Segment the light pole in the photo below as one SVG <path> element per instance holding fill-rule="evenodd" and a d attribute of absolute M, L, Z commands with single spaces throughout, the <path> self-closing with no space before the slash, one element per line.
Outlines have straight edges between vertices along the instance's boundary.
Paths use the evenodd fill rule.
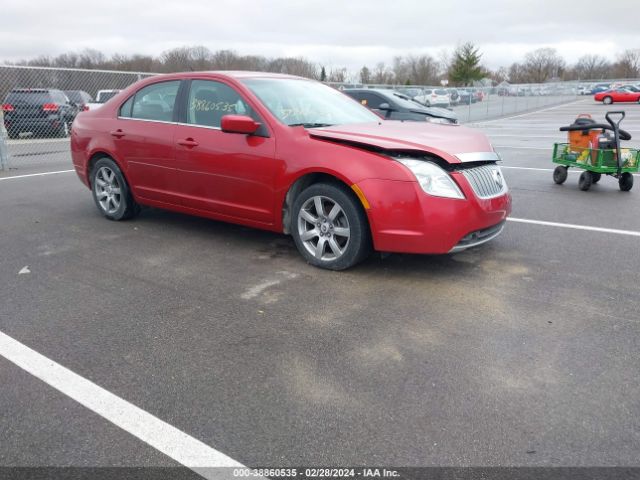
<path fill-rule="evenodd" d="M 8 162 L 9 158 L 7 144 L 6 145 L 7 134 L 4 123 L 3 112 L 0 108 L 0 171 L 8 169 Z"/>

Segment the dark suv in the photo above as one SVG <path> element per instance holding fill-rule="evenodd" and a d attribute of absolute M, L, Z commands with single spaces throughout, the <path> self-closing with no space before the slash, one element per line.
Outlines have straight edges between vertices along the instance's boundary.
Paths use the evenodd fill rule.
<path fill-rule="evenodd" d="M 53 89 L 13 89 L 7 95 L 2 105 L 5 127 L 10 138 L 18 138 L 21 134 L 26 133 L 32 136 L 56 136 L 65 137 L 69 135 L 71 125 L 77 113 L 78 109 L 70 103 L 68 98 L 61 90 Z"/>

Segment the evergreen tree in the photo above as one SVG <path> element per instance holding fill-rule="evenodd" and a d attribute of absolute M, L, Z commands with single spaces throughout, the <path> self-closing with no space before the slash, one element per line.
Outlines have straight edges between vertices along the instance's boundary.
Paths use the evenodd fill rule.
<path fill-rule="evenodd" d="M 484 70 L 480 65 L 480 59 L 482 55 L 472 42 L 467 42 L 456 49 L 450 69 L 449 74 L 449 80 L 456 85 L 468 85 L 475 80 L 479 80 L 483 78 L 484 74 Z"/>
<path fill-rule="evenodd" d="M 321 69 L 320 80 L 321 82 L 325 82 L 327 77 L 325 68 L 323 65 Z"/>

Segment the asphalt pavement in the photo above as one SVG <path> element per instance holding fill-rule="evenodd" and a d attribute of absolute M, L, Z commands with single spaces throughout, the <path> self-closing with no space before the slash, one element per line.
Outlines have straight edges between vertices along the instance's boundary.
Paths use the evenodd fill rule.
<path fill-rule="evenodd" d="M 303 262 L 290 237 L 149 208 L 131 222 L 109 222 L 99 215 L 88 191 L 72 172 L 9 179 L 5 177 L 71 169 L 69 161 L 53 154 L 0 175 L 0 331 L 28 347 L 227 456 L 247 466 L 358 465 L 423 466 L 640 466 L 640 362 L 639 277 L 640 187 L 622 194 L 613 179 L 605 178 L 588 192 L 578 191 L 576 174 L 560 187 L 552 182 L 551 144 L 565 137 L 556 129 L 584 111 L 603 116 L 605 108 L 586 100 L 528 114 L 471 125 L 486 132 L 503 158 L 504 173 L 514 199 L 513 218 L 561 225 L 509 222 L 502 236 L 480 248 L 446 256 L 375 255 L 359 267 L 340 273 L 316 269 Z M 172 466 L 176 461 L 0 356 L 0 466 Z M 626 126 L 640 146 L 640 105 L 626 105 Z"/>

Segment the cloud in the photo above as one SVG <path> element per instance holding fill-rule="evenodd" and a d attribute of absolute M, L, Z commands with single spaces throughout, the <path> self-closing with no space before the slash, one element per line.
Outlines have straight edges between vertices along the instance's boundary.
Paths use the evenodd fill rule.
<path fill-rule="evenodd" d="M 241 4 L 231 0 L 184 0 L 180 3 L 149 0 L 99 2 L 74 0 L 33 0 L 3 5 L 3 28 L 0 34 L 0 59 L 11 60 L 94 48 L 108 53 L 144 53 L 156 55 L 169 48 L 185 45 L 203 45 L 213 49 L 233 49 L 243 54 L 303 56 L 328 66 L 345 66 L 353 70 L 382 61 L 389 63 L 398 55 L 428 53 L 435 56 L 443 49 L 451 50 L 464 41 L 472 41 L 482 49 L 484 63 L 492 69 L 521 59 L 526 52 L 541 46 L 555 47 L 571 63 L 584 53 L 598 53 L 613 59 L 623 48 L 640 48 L 640 39 L 634 15 L 616 15 L 615 22 L 602 20 L 607 8 L 601 1 L 581 0 L 579 7 L 572 3 L 547 0 L 536 1 L 462 0 L 455 2 L 423 2 L 416 0 L 396 0 L 391 3 L 378 3 L 361 0 L 305 0 L 246 0 Z M 636 11 L 635 2 L 621 0 L 616 3 L 615 11 Z"/>

